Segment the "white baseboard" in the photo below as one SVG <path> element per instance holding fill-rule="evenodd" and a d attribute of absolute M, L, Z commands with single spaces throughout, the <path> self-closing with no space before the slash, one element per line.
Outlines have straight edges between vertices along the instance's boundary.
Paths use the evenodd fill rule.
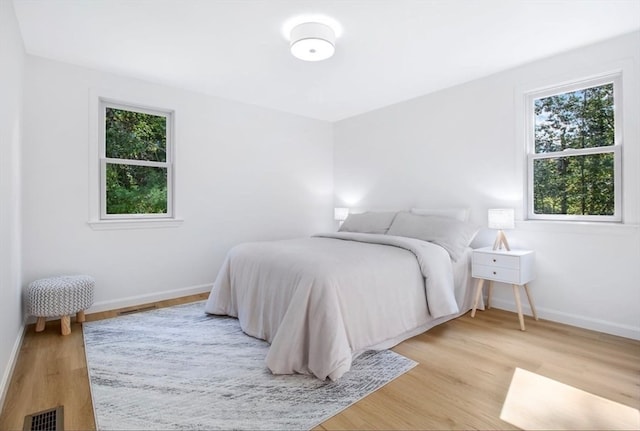
<path fill-rule="evenodd" d="M 26 317 L 22 324 L 13 346 L 7 366 L 4 371 L 0 385 L 0 412 L 2 412 L 6 399 L 6 397 L 16 364 L 25 334 L 27 321 Z"/>
<path fill-rule="evenodd" d="M 85 311 L 87 314 L 92 313 L 113 310 L 148 303 L 177 298 L 190 295 L 209 292 L 212 288 L 214 284 L 205 284 L 194 286 L 166 291 L 134 296 L 112 300 L 95 302 L 90 308 Z"/>
<path fill-rule="evenodd" d="M 538 317 L 548 320 L 595 331 L 637 340 L 640 340 L 640 328 L 608 321 L 581 316 L 552 309 L 536 307 Z M 513 312 L 517 312 L 514 302 L 492 297 L 492 307 Z M 522 305 L 523 313 L 530 316 L 532 314 L 529 306 L 524 303 Z"/>

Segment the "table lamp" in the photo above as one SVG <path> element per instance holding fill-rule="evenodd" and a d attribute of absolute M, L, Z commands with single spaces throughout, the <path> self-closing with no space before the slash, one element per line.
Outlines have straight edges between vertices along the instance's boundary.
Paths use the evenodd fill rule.
<path fill-rule="evenodd" d="M 349 212 L 349 208 L 334 208 L 334 219 L 339 222 L 340 226 L 348 216 Z"/>
<path fill-rule="evenodd" d="M 506 237 L 502 229 L 511 229 L 515 228 L 515 218 L 514 209 L 488 209 L 488 227 L 491 229 L 498 229 L 498 233 L 493 246 L 493 250 L 500 250 L 504 247 L 508 252 L 510 249 Z"/>

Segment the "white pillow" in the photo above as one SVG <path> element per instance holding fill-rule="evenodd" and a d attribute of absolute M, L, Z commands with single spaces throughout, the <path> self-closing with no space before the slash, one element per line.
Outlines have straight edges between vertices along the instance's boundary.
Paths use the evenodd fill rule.
<path fill-rule="evenodd" d="M 366 213 L 353 214 L 349 214 L 347 218 L 339 228 L 339 232 L 351 232 L 366 233 L 385 234 L 389 228 L 396 215 L 396 212 L 364 212 Z"/>
<path fill-rule="evenodd" d="M 462 222 L 454 218 L 428 215 L 419 215 L 407 212 L 398 212 L 387 232 L 388 235 L 394 235 L 415 238 L 434 243 L 441 246 L 446 249 L 452 260 L 457 261 L 463 254 L 465 250 L 473 240 L 480 228 L 469 223 Z"/>
<path fill-rule="evenodd" d="M 428 215 L 453 218 L 463 222 L 468 222 L 469 218 L 469 208 L 448 208 L 434 209 L 412 208 L 410 213 L 421 215 Z"/>

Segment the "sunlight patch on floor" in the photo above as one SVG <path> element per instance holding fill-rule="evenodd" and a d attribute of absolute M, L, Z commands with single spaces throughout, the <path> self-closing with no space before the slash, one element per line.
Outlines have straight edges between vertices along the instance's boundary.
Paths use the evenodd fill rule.
<path fill-rule="evenodd" d="M 501 413 L 500 419 L 525 430 L 546 430 L 550 429 L 563 430 L 576 430 L 640 429 L 640 414 L 638 410 L 584 391 L 543 376 L 516 367 Z"/>

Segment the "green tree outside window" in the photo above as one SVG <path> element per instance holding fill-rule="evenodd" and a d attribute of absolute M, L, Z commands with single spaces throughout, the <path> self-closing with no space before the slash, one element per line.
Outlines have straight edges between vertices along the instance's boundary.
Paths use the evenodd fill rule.
<path fill-rule="evenodd" d="M 615 161 L 613 152 L 575 151 L 615 146 L 614 103 L 614 87 L 612 83 L 550 96 L 534 100 L 534 152 L 543 156 L 533 160 L 533 209 L 535 214 L 593 215 L 613 216 L 615 211 Z"/>
<path fill-rule="evenodd" d="M 106 106 L 105 111 L 105 151 L 106 215 L 147 214 L 168 214 L 168 176 L 167 155 L 167 116 L 157 115 L 114 108 Z"/>

